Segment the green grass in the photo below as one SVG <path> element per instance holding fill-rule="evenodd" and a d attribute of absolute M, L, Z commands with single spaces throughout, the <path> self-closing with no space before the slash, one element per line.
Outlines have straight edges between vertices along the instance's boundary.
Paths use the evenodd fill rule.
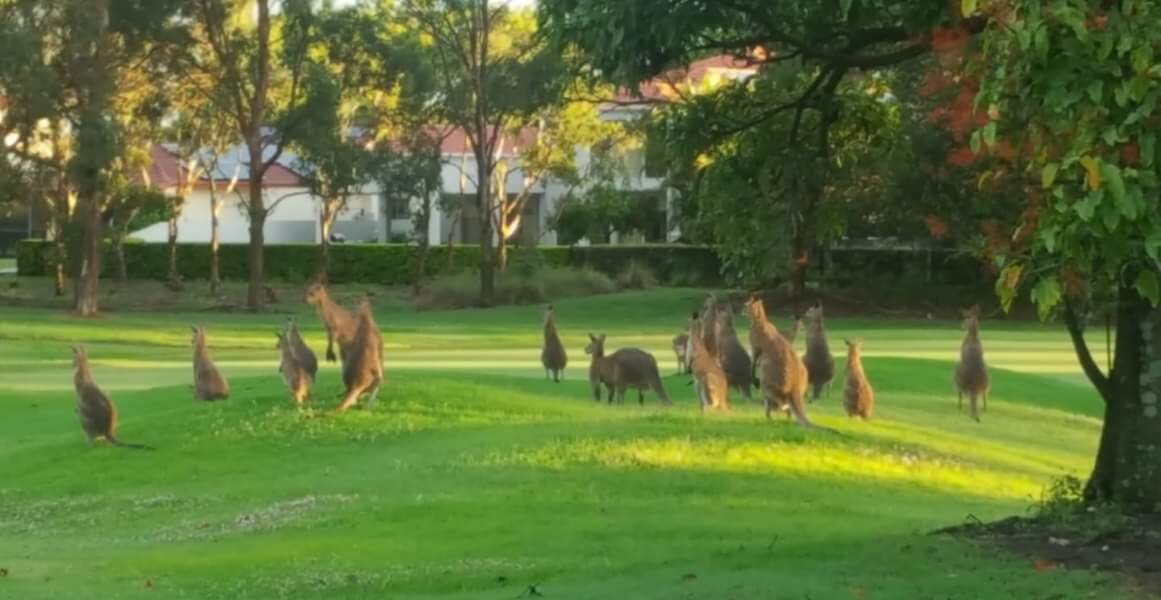
<path fill-rule="evenodd" d="M 377 407 L 337 416 L 327 411 L 340 391 L 334 367 L 322 371 L 314 410 L 293 409 L 277 376 L 273 334 L 283 315 L 117 314 L 93 322 L 33 309 L 0 309 L 0 566 L 0 598 L 517 598 L 534 585 L 546 598 L 745 599 L 790 598 L 1121 598 L 1117 584 L 1085 572 L 1036 572 L 1028 560 L 925 532 L 973 516 L 986 520 L 1024 512 L 1052 477 L 1088 470 L 1099 430 L 1097 399 L 1080 377 L 1063 333 L 1036 325 L 984 323 L 984 336 L 996 388 L 982 426 L 957 413 L 950 380 L 960 334 L 954 323 L 833 321 L 828 325 L 836 352 L 844 335 L 865 336 L 866 367 L 878 391 L 878 418 L 866 424 L 840 416 L 839 393 L 810 408 L 817 421 L 842 430 L 842 437 L 805 431 L 782 420 L 766 423 L 758 406 L 736 399 L 732 413 L 699 416 L 684 377 L 669 376 L 665 384 L 678 405 L 664 411 L 649 397 L 645 407 L 596 405 L 589 399 L 583 346 L 586 331 L 607 332 L 611 346 L 640 345 L 656 353 L 667 373 L 675 368 L 667 342 L 700 299 L 698 291 L 662 290 L 558 302 L 557 314 L 572 362 L 565 384 L 546 383 L 538 366 L 539 307 L 446 313 L 380 311 L 390 380 Z M 97 379 L 119 404 L 123 439 L 157 445 L 156 453 L 86 446 L 72 413 L 69 343 L 88 343 Z M 195 404 L 190 397 L 189 323 L 205 324 L 218 362 L 232 380 L 234 396 L 224 404 Z M 325 340 L 313 316 L 300 312 L 308 339 L 320 353 Z"/>

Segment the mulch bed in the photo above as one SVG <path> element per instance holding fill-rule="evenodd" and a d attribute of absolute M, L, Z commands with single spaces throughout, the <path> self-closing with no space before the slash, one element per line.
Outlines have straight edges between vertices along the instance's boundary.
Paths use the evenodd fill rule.
<path fill-rule="evenodd" d="M 1083 523 L 1071 525 L 1014 517 L 991 523 L 974 522 L 938 530 L 934 534 L 951 535 L 998 547 L 1029 560 L 1031 568 L 1041 572 L 1060 568 L 1093 570 L 1115 574 L 1124 580 L 1131 592 L 1143 598 L 1161 598 L 1161 515 L 1126 518 L 1114 528 L 1099 531 L 1097 527 L 1085 527 Z"/>

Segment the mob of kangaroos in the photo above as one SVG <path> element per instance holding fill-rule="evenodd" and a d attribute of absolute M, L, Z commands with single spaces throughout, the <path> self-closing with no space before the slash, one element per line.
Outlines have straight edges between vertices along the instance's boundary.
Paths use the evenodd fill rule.
<path fill-rule="evenodd" d="M 598 403 L 601 399 L 601 385 L 608 389 L 608 402 L 612 403 L 615 395 L 618 403 L 623 404 L 625 391 L 630 387 L 638 391 L 639 404 L 644 405 L 644 390 L 649 389 L 655 392 L 663 404 L 667 405 L 671 404 L 662 384 L 659 370 L 656 359 L 646 351 L 636 348 L 623 348 L 605 356 L 605 334 L 596 335 L 589 333 L 590 343 L 585 349 L 586 354 L 591 355 L 589 378 L 594 398 Z"/>
<path fill-rule="evenodd" d="M 203 401 L 214 401 L 228 398 L 230 393 L 228 383 L 210 357 L 204 328 L 191 327 L 193 335 L 191 342 L 193 349 L 194 393 L 195 399 Z"/>
<path fill-rule="evenodd" d="M 810 322 L 807 330 L 806 349 L 803 361 L 807 369 L 812 402 L 820 397 L 822 390 L 825 386 L 829 397 L 829 388 L 835 374 L 835 363 L 834 358 L 830 351 L 823 323 L 822 304 L 819 300 L 815 305 L 807 310 L 806 317 Z"/>
<path fill-rule="evenodd" d="M 708 408 L 721 410 L 728 409 L 728 393 L 729 387 L 727 375 L 717 357 L 712 355 L 706 346 L 702 334 L 702 328 L 704 324 L 700 322 L 699 314 L 694 313 L 691 319 L 691 327 L 690 338 L 692 346 L 690 369 L 693 375 L 700 408 L 703 412 Z"/>
<path fill-rule="evenodd" d="M 987 404 L 987 396 L 990 390 L 990 377 L 984 358 L 984 351 L 979 335 L 979 306 L 975 306 L 963 312 L 965 336 L 961 346 L 961 358 L 955 369 L 954 380 L 958 395 L 958 408 L 962 411 L 964 394 L 969 396 L 971 419 L 980 422 L 977 399 L 982 399 L 983 411 L 986 412 Z"/>
<path fill-rule="evenodd" d="M 344 397 L 338 407 L 339 413 L 348 410 L 364 395 L 368 397 L 368 405 L 376 404 L 379 389 L 383 381 L 383 369 L 382 365 L 383 345 L 381 334 L 374 320 L 370 302 L 365 298 L 361 301 L 356 320 L 356 327 L 350 342 L 344 350 L 342 376 L 345 389 Z"/>
<path fill-rule="evenodd" d="M 146 445 L 126 443 L 119 440 L 116 435 L 118 420 L 118 414 L 115 406 L 105 393 L 94 382 L 90 368 L 86 347 L 78 345 L 73 347 L 74 383 L 76 395 L 76 413 L 79 418 L 81 426 L 90 443 L 103 439 L 116 446 L 134 449 L 152 449 Z"/>
<path fill-rule="evenodd" d="M 558 333 L 556 326 L 553 308 L 550 304 L 546 309 L 544 320 L 544 341 L 541 356 L 541 362 L 545 369 L 546 379 L 551 376 L 552 380 L 559 383 L 563 375 L 564 370 L 567 365 L 567 353 Z"/>
<path fill-rule="evenodd" d="M 306 302 L 314 306 L 327 331 L 327 346 L 324 358 L 331 362 L 336 362 L 334 347 L 338 345 L 340 355 L 344 352 L 344 348 L 350 344 L 355 333 L 356 323 L 350 312 L 332 300 L 325 286 L 320 283 L 315 283 L 308 288 L 304 298 Z"/>

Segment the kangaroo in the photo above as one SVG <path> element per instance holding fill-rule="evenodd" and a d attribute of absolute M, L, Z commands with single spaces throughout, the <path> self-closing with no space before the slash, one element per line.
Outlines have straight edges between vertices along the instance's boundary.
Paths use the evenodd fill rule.
<path fill-rule="evenodd" d="M 849 417 L 858 416 L 865 420 L 871 420 L 874 404 L 874 393 L 863 367 L 861 357 L 862 338 L 858 338 L 853 341 L 849 340 L 844 340 L 848 348 L 848 354 L 845 377 L 844 398 L 844 407 Z"/>
<path fill-rule="evenodd" d="M 963 328 L 966 332 L 961 348 L 961 358 L 955 369 L 954 380 L 958 395 L 958 408 L 962 411 L 964 394 L 969 396 L 971 416 L 976 422 L 980 421 L 977 406 L 977 398 L 982 399 L 983 411 L 986 412 L 988 394 L 990 390 L 990 377 L 984 358 L 984 351 L 979 336 L 979 307 L 975 306 L 964 312 Z"/>
<path fill-rule="evenodd" d="M 96 384 L 92 377 L 86 347 L 77 345 L 73 347 L 74 385 L 77 399 L 76 410 L 82 429 L 91 444 L 98 440 L 103 439 L 114 445 L 125 448 L 153 450 L 150 446 L 121 442 L 116 435 L 118 420 L 118 414 L 115 406 Z"/>
<path fill-rule="evenodd" d="M 761 389 L 758 371 L 758 363 L 761 349 L 751 345 L 751 352 L 752 356 L 751 363 L 751 378 L 754 389 Z M 789 334 L 782 334 L 785 339 L 793 346 L 797 336 L 804 327 L 803 318 L 796 314 L 794 320 L 791 330 Z"/>
<path fill-rule="evenodd" d="M 342 372 L 344 385 L 346 389 L 344 397 L 337 410 L 343 412 L 349 409 L 365 394 L 369 397 L 368 404 L 374 405 L 377 399 L 379 388 L 383 381 L 382 357 L 383 353 L 382 338 L 372 312 L 370 302 L 364 298 L 360 303 L 353 336 L 345 352 Z"/>
<path fill-rule="evenodd" d="M 301 406 L 310 395 L 311 384 L 315 381 L 302 358 L 298 353 L 290 333 L 276 332 L 278 340 L 277 347 L 281 353 L 281 359 L 279 370 L 281 375 L 297 405 Z"/>
<path fill-rule="evenodd" d="M 195 399 L 203 401 L 212 401 L 225 399 L 229 397 L 229 389 L 228 382 L 215 365 L 209 354 L 205 332 L 204 328 L 191 327 L 193 335 L 191 342 L 193 349 L 194 393 Z"/>
<path fill-rule="evenodd" d="M 672 341 L 672 347 L 677 360 L 678 368 L 678 375 L 684 375 L 688 373 L 686 354 L 686 349 L 691 336 L 687 333 L 682 333 L 675 336 Z"/>
<path fill-rule="evenodd" d="M 703 341 L 702 330 L 703 324 L 696 319 L 691 326 L 692 354 L 691 369 L 695 382 L 695 387 L 699 402 L 700 408 L 703 412 L 708 408 L 725 410 L 729 408 L 728 399 L 729 385 L 727 375 L 717 357 L 710 354 Z"/>
<path fill-rule="evenodd" d="M 306 372 L 312 382 L 316 380 L 318 368 L 318 363 L 316 355 L 305 342 L 300 333 L 295 322 L 294 317 L 288 317 L 286 337 L 298 362 Z"/>
<path fill-rule="evenodd" d="M 753 346 L 761 349 L 760 361 L 761 383 L 766 416 L 769 420 L 775 408 L 790 411 L 801 425 L 838 433 L 834 430 L 816 425 L 806 415 L 803 400 L 808 382 L 806 368 L 790 344 L 767 318 L 762 300 L 755 296 L 745 303 L 745 310 L 751 321 L 750 341 Z"/>
<path fill-rule="evenodd" d="M 564 370 L 567 365 L 567 354 L 556 327 L 553 308 L 550 304 L 546 309 L 544 321 L 544 343 L 541 355 L 541 362 L 545 369 L 546 379 L 551 375 L 552 379 L 558 384 L 562 379 Z"/>
<path fill-rule="evenodd" d="M 355 319 L 350 312 L 331 299 L 325 286 L 320 283 L 315 283 L 308 288 L 305 297 L 305 301 L 314 306 L 327 331 L 328 340 L 325 355 L 326 360 L 333 362 L 337 361 L 334 346 L 338 344 L 340 356 L 344 353 L 346 345 L 350 344 L 354 335 L 356 324 Z"/>
<path fill-rule="evenodd" d="M 829 349 L 824 327 L 821 301 L 806 311 L 806 318 L 811 321 L 807 331 L 806 350 L 803 360 L 808 372 L 808 378 L 811 389 L 811 401 L 817 400 L 825 386 L 829 397 L 830 386 L 835 374 L 835 363 L 834 358 Z"/>
<path fill-rule="evenodd" d="M 717 357 L 726 375 L 730 387 L 739 390 L 748 401 L 753 398 L 750 390 L 753 374 L 753 362 L 738 338 L 734 326 L 732 309 L 727 305 L 722 304 L 717 309 L 715 321 L 711 324 L 706 324 L 702 326 L 713 326 L 716 330 L 715 335 L 719 353 Z"/>
<path fill-rule="evenodd" d="M 633 388 L 638 390 L 639 404 L 644 405 L 644 390 L 650 389 L 656 393 L 663 404 L 671 404 L 662 384 L 657 363 L 654 357 L 645 351 L 635 348 L 623 348 L 606 357 L 604 346 L 606 334 L 595 335 L 589 333 L 590 342 L 585 349 L 586 354 L 591 355 L 589 378 L 595 400 L 599 402 L 601 398 L 601 385 L 606 386 L 608 393 L 608 402 L 612 404 L 615 394 L 619 403 L 623 403 L 626 389 Z"/>

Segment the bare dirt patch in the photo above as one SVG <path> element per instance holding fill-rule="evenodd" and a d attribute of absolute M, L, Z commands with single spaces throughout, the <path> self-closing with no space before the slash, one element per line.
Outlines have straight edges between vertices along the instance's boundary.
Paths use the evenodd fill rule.
<path fill-rule="evenodd" d="M 1048 571 L 1057 569 L 1090 570 L 1109 573 L 1123 579 L 1132 593 L 1142 598 L 1161 598 L 1161 514 L 1118 518 L 1115 525 L 1086 521 L 1084 516 L 1066 523 L 1018 517 L 1013 517 L 992 523 L 973 522 L 932 532 L 964 538 L 1003 549 L 1028 560 L 1030 569 Z"/>

